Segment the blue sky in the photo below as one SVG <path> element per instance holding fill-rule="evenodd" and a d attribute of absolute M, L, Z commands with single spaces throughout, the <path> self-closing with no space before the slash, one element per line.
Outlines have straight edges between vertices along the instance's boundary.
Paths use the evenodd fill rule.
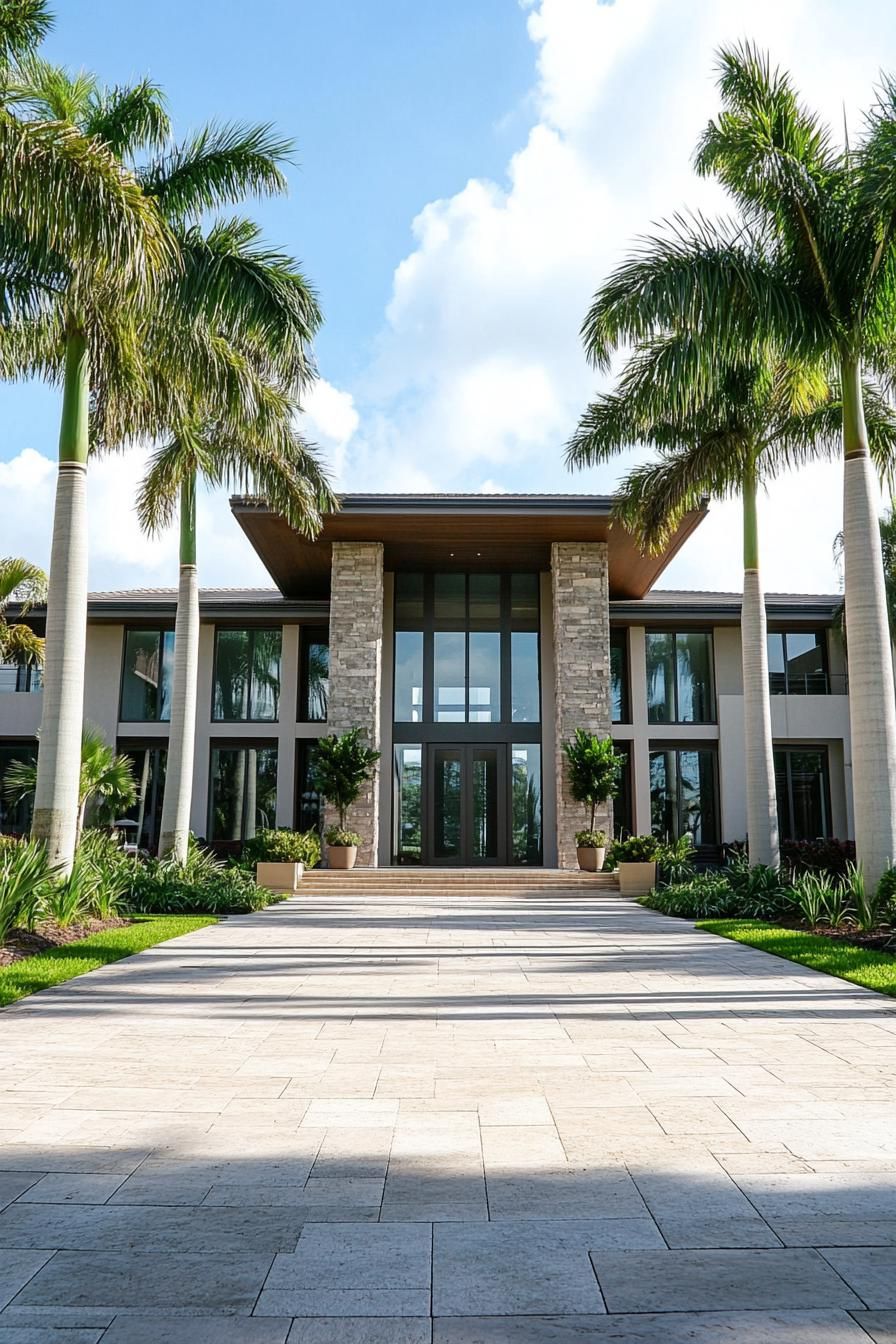
<path fill-rule="evenodd" d="M 632 0 L 378 0 L 254 0 L 67 1 L 45 50 L 53 60 L 90 67 L 110 83 L 148 74 L 164 87 L 180 134 L 210 119 L 272 121 L 298 143 L 289 198 L 251 207 L 271 238 L 299 256 L 320 293 L 326 321 L 316 350 L 322 378 L 307 401 L 306 426 L 344 489 L 609 490 L 629 461 L 571 478 L 562 466 L 562 446 L 597 381 L 582 357 L 577 331 L 592 292 L 641 231 L 681 207 L 725 208 L 717 189 L 694 178 L 689 160 L 697 134 L 717 105 L 711 62 L 717 45 L 750 35 L 790 68 L 806 96 L 837 124 L 857 122 L 880 67 L 896 70 L 896 35 L 887 0 L 851 0 L 849 26 L 838 0 Z M 0 387 L 0 477 L 8 535 L 1 548 L 47 560 L 59 399 L 54 389 Z M 769 588 L 827 591 L 837 586 L 830 545 L 839 527 L 839 468 L 820 465 L 777 483 L 763 504 L 763 546 Z M 173 585 L 177 571 L 174 536 L 143 542 L 130 507 L 146 453 L 137 452 L 90 467 L 92 586 Z M 737 504 L 717 506 L 661 582 L 666 586 L 736 588 L 741 580 Z M 264 572 L 218 496 L 207 496 L 200 506 L 200 566 L 206 585 L 266 581 Z"/>

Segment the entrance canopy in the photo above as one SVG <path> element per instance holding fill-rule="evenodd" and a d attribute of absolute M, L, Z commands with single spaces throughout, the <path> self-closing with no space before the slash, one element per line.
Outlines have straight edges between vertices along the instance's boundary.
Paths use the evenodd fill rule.
<path fill-rule="evenodd" d="M 352 494 L 342 496 L 340 510 L 326 516 L 318 539 L 311 541 L 295 533 L 282 517 L 257 498 L 235 497 L 230 501 L 234 515 L 282 593 L 289 598 L 328 595 L 333 541 L 377 541 L 383 543 L 386 570 L 449 568 L 548 570 L 551 542 L 573 541 L 608 542 L 610 598 L 643 598 L 706 512 L 705 505 L 687 515 L 662 552 L 644 556 L 629 532 L 611 519 L 614 497 L 593 495 L 450 494 Z"/>

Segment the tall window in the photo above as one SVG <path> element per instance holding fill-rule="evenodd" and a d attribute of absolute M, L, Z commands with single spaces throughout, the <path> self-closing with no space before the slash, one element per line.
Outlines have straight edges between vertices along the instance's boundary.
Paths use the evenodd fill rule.
<path fill-rule="evenodd" d="M 622 838 L 631 835 L 633 830 L 632 783 L 631 759 L 632 747 L 631 742 L 614 740 L 614 747 L 617 753 L 624 757 L 624 763 L 620 772 L 617 796 L 613 800 L 613 829 L 615 838 Z"/>
<path fill-rule="evenodd" d="M 684 633 L 648 632 L 646 638 L 648 720 L 652 723 L 709 723 L 714 721 L 713 653 L 712 636 L 708 630 Z"/>
<path fill-rule="evenodd" d="M 768 632 L 767 639 L 769 674 L 769 689 L 772 694 L 806 695 L 811 694 L 827 694 L 830 690 L 826 659 L 825 636 L 824 631 L 780 632 Z"/>
<path fill-rule="evenodd" d="M 0 693 L 35 692 L 42 690 L 42 669 L 38 664 L 21 661 L 7 663 L 0 663 Z"/>
<path fill-rule="evenodd" d="M 397 862 L 401 864 L 418 864 L 422 861 L 423 775 L 422 763 L 423 749 L 421 744 L 399 744 L 394 747 L 393 770 L 393 798 L 394 802 L 393 823 L 393 853 Z"/>
<path fill-rule="evenodd" d="M 540 693 L 537 574 L 446 573 L 398 573 L 395 580 L 394 723 L 537 724 L 540 720 Z"/>
<path fill-rule="evenodd" d="M 832 832 L 828 756 L 826 748 L 819 747 L 810 749 L 774 748 L 774 760 L 779 826 L 782 839 L 807 840 L 830 837 Z"/>
<path fill-rule="evenodd" d="M 611 630 L 610 639 L 610 692 L 611 722 L 615 723 L 630 722 L 628 683 L 628 631 L 625 629 Z"/>
<path fill-rule="evenodd" d="M 216 633 L 213 700 L 213 719 L 219 721 L 276 721 L 279 713 L 280 673 L 282 635 L 281 628 L 236 629 L 219 628 Z"/>
<path fill-rule="evenodd" d="M 321 797 L 314 784 L 311 766 L 314 742 L 308 740 L 297 743 L 296 768 L 295 827 L 300 831 L 319 830 L 321 826 Z"/>
<path fill-rule="evenodd" d="M 696 846 L 717 845 L 719 841 L 717 795 L 717 756 L 714 748 L 685 748 L 666 747 L 650 751 L 651 821 L 653 834 L 662 838 L 676 839 L 688 833 Z"/>
<path fill-rule="evenodd" d="M 122 815 L 133 823 L 132 827 L 123 828 L 127 841 L 135 844 L 140 848 L 156 853 L 158 847 L 167 760 L 167 747 L 147 742 L 129 744 L 119 742 L 119 750 L 131 760 L 137 787 L 137 797 L 132 807 Z"/>
<path fill-rule="evenodd" d="M 515 864 L 541 865 L 542 859 L 542 802 L 541 749 L 540 744 L 512 744 L 511 751 L 511 831 L 512 859 Z"/>
<path fill-rule="evenodd" d="M 303 628 L 301 632 L 301 639 L 300 720 L 306 722 L 326 722 L 328 715 L 329 689 L 329 634 L 326 628 Z"/>
<path fill-rule="evenodd" d="M 174 645 L 174 631 L 168 631 L 131 629 L 126 632 L 121 697 L 120 720 L 127 722 L 166 721 L 170 720 Z"/>
<path fill-rule="evenodd" d="M 0 833 L 19 835 L 27 833 L 30 828 L 33 805 L 33 798 L 27 798 L 19 802 L 13 802 L 6 798 L 1 786 L 0 788 Z M 0 787 L 8 769 L 14 761 L 33 763 L 37 760 L 37 744 L 32 740 L 7 740 L 0 743 Z"/>
<path fill-rule="evenodd" d="M 212 747 L 210 773 L 209 840 L 213 842 L 239 842 L 253 837 L 258 829 L 275 827 L 276 821 L 277 771 L 277 747 L 270 744 L 236 746 L 227 744 Z"/>

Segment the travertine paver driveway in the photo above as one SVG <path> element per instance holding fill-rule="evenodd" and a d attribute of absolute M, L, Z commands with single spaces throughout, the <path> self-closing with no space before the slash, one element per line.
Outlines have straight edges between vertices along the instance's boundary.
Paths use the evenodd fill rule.
<path fill-rule="evenodd" d="M 322 1344 L 550 1344 L 556 1342 L 827 1344 L 896 1339 L 896 1004 L 609 898 L 540 894 L 420 897 L 314 896 L 196 933 L 0 1013 L 0 1344 L 56 1340 L 60 1344 Z"/>

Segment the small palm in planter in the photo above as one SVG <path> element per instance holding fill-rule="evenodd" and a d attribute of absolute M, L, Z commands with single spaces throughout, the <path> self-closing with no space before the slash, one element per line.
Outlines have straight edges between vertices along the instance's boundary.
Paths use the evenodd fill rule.
<path fill-rule="evenodd" d="M 625 758 L 615 751 L 611 737 L 601 738 L 580 728 L 576 730 L 573 740 L 563 743 L 563 749 L 567 763 L 569 783 L 573 798 L 590 810 L 589 828 L 576 834 L 577 856 L 580 868 L 585 871 L 598 872 L 602 869 L 606 854 L 607 836 L 601 831 L 595 831 L 596 808 L 607 803 L 617 793 L 620 774 Z"/>
<path fill-rule="evenodd" d="M 362 837 L 346 828 L 347 812 L 372 776 L 373 768 L 381 753 L 368 748 L 362 741 L 360 728 L 354 728 L 340 736 L 335 734 L 319 739 L 315 745 L 312 763 L 315 786 L 328 802 L 337 809 L 340 825 L 326 829 L 325 838 L 328 848 L 328 863 L 331 868 L 352 868 L 356 862 L 358 845 L 362 843 Z"/>

